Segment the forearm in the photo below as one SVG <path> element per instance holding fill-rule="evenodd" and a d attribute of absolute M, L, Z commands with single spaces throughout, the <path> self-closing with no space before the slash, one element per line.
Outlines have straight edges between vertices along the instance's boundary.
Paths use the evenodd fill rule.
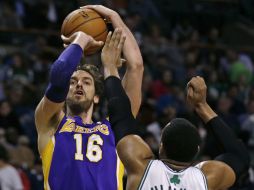
<path fill-rule="evenodd" d="M 137 69 L 142 70 L 143 65 L 143 61 L 139 46 L 138 45 L 136 40 L 129 28 L 127 27 L 118 14 L 119 13 L 114 13 L 111 17 L 112 24 L 114 28 L 121 28 L 124 32 L 126 36 L 126 40 L 124 45 L 123 52 L 124 56 L 127 61 L 127 69 L 133 69 L 139 68 Z"/>
<path fill-rule="evenodd" d="M 218 117 L 216 117 L 212 119 L 207 123 L 208 132 L 210 131 L 215 138 L 222 146 L 224 150 L 224 153 L 216 157 L 215 160 L 218 160 L 224 162 L 230 166 L 234 171 L 236 175 L 237 180 L 240 179 L 241 175 L 247 172 L 250 164 L 250 160 L 248 151 L 244 145 L 240 140 L 238 140 L 236 136 L 226 123 L 221 119 Z"/>
<path fill-rule="evenodd" d="M 116 143 L 121 139 L 126 136 L 134 133 L 135 125 L 135 120 L 131 112 L 131 107 L 129 99 L 121 84 L 121 83 L 120 79 L 115 77 L 116 76 L 110 76 L 105 79 L 105 94 L 108 101 L 109 120 L 111 124 L 113 130 L 115 134 Z"/>
<path fill-rule="evenodd" d="M 217 116 L 217 115 L 207 103 L 202 103 L 198 105 L 195 108 L 195 110 L 196 112 L 203 121 L 205 123 L 209 122 L 212 119 Z"/>
<path fill-rule="evenodd" d="M 66 48 L 52 66 L 50 71 L 49 84 L 45 94 L 48 99 L 54 102 L 59 103 L 64 101 L 67 95 L 69 88 L 69 83 L 71 76 L 77 67 L 81 59 L 83 53 L 83 49 L 79 45 L 75 44 L 71 44 Z"/>

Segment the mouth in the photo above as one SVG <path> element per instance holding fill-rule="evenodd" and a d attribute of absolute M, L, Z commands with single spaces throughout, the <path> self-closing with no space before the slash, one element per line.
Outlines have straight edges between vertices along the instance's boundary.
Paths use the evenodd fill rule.
<path fill-rule="evenodd" d="M 73 95 L 78 96 L 83 96 L 84 94 L 85 93 L 81 90 L 79 90 L 75 91 L 75 94 Z"/>

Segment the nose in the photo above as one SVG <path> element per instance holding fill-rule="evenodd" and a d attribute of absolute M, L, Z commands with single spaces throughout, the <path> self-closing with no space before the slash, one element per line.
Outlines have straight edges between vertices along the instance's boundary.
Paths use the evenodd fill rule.
<path fill-rule="evenodd" d="M 79 80 L 76 87 L 79 88 L 83 87 L 82 86 L 82 82 L 83 81 Z"/>

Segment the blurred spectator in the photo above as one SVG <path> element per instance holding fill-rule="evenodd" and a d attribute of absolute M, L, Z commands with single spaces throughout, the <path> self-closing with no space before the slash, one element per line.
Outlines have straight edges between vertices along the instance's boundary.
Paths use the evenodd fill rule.
<path fill-rule="evenodd" d="M 5 148 L 1 145 L 0 146 L 0 188 L 3 190 L 23 190 L 23 187 L 21 179 L 16 169 L 8 163 L 8 154 Z"/>
<path fill-rule="evenodd" d="M 25 136 L 19 136 L 18 139 L 18 143 L 16 147 L 11 151 L 10 152 L 10 161 L 12 164 L 25 169 L 29 168 L 30 169 L 32 168 L 34 163 L 35 157 L 33 151 L 30 149 L 29 144 L 30 143 L 28 138 Z"/>
<path fill-rule="evenodd" d="M 135 12 L 142 16 L 140 17 L 143 18 L 148 18 L 148 17 L 152 20 L 156 20 L 160 19 L 161 16 L 160 13 L 155 5 L 152 0 L 130 0 L 129 3 L 129 7 L 128 7 L 131 12 Z"/>
<path fill-rule="evenodd" d="M 244 83 L 245 84 L 249 84 L 251 81 L 252 74 L 248 67 L 250 67 L 249 64 L 246 66 L 247 63 L 243 62 L 243 59 L 241 60 L 238 53 L 235 51 L 231 49 L 228 49 L 226 52 L 226 56 L 225 58 L 221 60 L 222 67 L 228 72 L 229 76 L 230 82 L 235 83 L 239 82 L 240 81 Z"/>
<path fill-rule="evenodd" d="M 23 27 L 23 24 L 21 19 L 17 13 L 15 11 L 15 5 L 9 1 L 3 1 L 1 2 L 0 3 L 0 28 L 5 28 L 5 29 L 9 28 L 14 29 L 19 29 Z"/>
<path fill-rule="evenodd" d="M 3 100 L 1 101 L 0 102 L 0 127 L 6 129 L 10 128 L 8 127 L 12 127 L 16 128 L 19 133 L 22 133 L 21 128 L 21 127 L 18 116 L 16 114 L 12 109 L 12 108 L 8 100 Z"/>

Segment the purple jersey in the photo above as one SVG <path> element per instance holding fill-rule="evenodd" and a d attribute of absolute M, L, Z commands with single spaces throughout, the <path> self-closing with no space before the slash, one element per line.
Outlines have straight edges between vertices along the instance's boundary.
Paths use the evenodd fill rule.
<path fill-rule="evenodd" d="M 84 124 L 79 116 L 74 117 L 64 117 L 61 122 L 54 136 L 46 147 L 42 155 L 44 178 L 44 186 L 46 190 L 103 190 L 107 189 L 112 190 L 122 189 L 123 166 L 118 157 L 116 152 L 114 135 L 111 129 L 110 123 L 106 119 L 101 122 L 97 122 L 92 124 Z"/>

